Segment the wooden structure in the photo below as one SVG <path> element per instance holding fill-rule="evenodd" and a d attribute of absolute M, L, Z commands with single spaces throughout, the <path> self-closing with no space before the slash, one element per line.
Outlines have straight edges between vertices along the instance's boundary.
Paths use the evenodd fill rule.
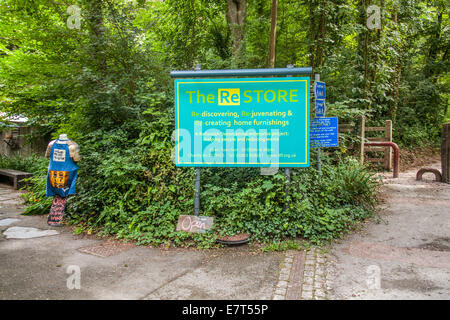
<path fill-rule="evenodd" d="M 442 176 L 442 182 L 450 183 L 450 123 L 448 123 L 443 125 L 442 134 L 441 156 Z"/>
<path fill-rule="evenodd" d="M 392 120 L 385 120 L 385 125 L 378 127 L 367 127 L 365 117 L 361 116 L 358 120 L 352 123 L 339 125 L 339 133 L 347 133 L 352 132 L 356 134 L 357 138 L 357 142 L 352 149 L 354 149 L 355 153 L 359 155 L 361 164 L 362 164 L 366 161 L 371 162 L 382 162 L 385 169 L 390 171 L 392 168 L 392 157 L 393 155 L 391 147 L 369 146 L 364 146 L 364 142 L 392 142 Z M 365 157 L 367 152 L 384 152 L 383 158 Z M 382 136 L 371 136 L 370 132 L 382 132 Z"/>
<path fill-rule="evenodd" d="M 8 169 L 0 169 L 0 176 L 5 176 L 10 179 L 12 179 L 13 184 L 13 188 L 17 190 L 23 186 L 24 186 L 24 184 L 23 179 L 28 178 L 34 176 L 30 173 L 24 172 L 16 170 Z"/>
<path fill-rule="evenodd" d="M 392 150 L 390 147 L 386 147 L 366 146 L 364 150 L 365 153 L 370 152 L 384 152 L 384 156 L 381 158 L 377 157 L 375 158 L 367 157 L 365 161 L 372 162 L 382 162 L 384 169 L 388 170 L 392 170 Z M 365 133 L 370 132 L 384 132 L 384 134 L 380 136 L 374 137 L 367 137 L 367 133 L 364 138 L 371 142 L 392 142 L 392 120 L 385 120 L 385 125 L 380 127 L 365 127 Z"/>
<path fill-rule="evenodd" d="M 40 136 L 30 141 L 27 138 L 34 135 L 37 135 L 36 128 L 19 124 L 14 126 L 6 127 L 0 130 L 0 155 L 11 157 L 17 156 L 22 157 L 26 157 L 35 154 L 43 156 L 50 137 L 46 137 Z"/>
<path fill-rule="evenodd" d="M 366 148 L 369 147 L 373 147 L 377 146 L 382 147 L 389 147 L 393 149 L 394 153 L 393 177 L 398 179 L 399 172 L 399 168 L 400 150 L 397 144 L 393 142 L 382 142 L 378 141 L 376 142 L 365 142 L 364 145 Z"/>

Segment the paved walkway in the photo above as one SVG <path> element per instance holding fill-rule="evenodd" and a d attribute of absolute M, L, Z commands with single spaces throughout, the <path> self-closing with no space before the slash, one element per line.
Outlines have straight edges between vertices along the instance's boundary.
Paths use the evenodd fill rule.
<path fill-rule="evenodd" d="M 90 236 L 73 235 L 68 227 L 51 227 L 46 224 L 46 216 L 22 216 L 23 206 L 19 192 L 6 185 L 0 185 L 0 299 L 234 299 L 271 299 L 274 288 L 278 280 L 278 269 L 285 253 L 262 253 L 254 247 L 247 245 L 214 250 L 176 249 L 165 250 L 119 243 Z M 31 235 L 18 227 L 35 228 L 34 233 L 45 231 L 56 231 L 58 234 L 25 239 L 14 238 L 14 234 Z M 11 230 L 16 231 L 11 238 L 6 239 Z"/>
<path fill-rule="evenodd" d="M 295 251 L 262 253 L 255 247 L 248 245 L 212 250 L 178 249 L 165 250 L 120 243 L 83 235 L 73 235 L 70 228 L 47 227 L 46 216 L 22 216 L 23 206 L 19 192 L 0 184 L 0 299 L 230 299 L 274 300 L 345 299 L 449 299 L 450 285 L 450 185 L 428 181 L 416 182 L 414 170 L 400 175 L 399 180 L 386 176 L 383 191 L 386 197 L 377 219 L 369 222 L 359 231 L 327 249 L 313 248 L 308 251 Z"/>
<path fill-rule="evenodd" d="M 336 272 L 334 282 L 335 299 L 450 299 L 450 184 L 433 182 L 434 174 L 425 174 L 422 181 L 415 181 L 417 169 L 399 174 L 399 179 L 394 179 L 389 175 L 385 175 L 383 190 L 385 201 L 375 221 L 369 223 L 359 232 L 352 235 L 334 247 L 331 252 L 335 262 Z M 430 166 L 440 170 L 440 162 Z"/>

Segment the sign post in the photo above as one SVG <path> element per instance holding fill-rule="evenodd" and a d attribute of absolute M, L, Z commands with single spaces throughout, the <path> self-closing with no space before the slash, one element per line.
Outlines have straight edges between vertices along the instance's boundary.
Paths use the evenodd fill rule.
<path fill-rule="evenodd" d="M 195 216 L 199 216 L 200 208 L 200 167 L 207 167 L 284 167 L 288 180 L 290 180 L 290 167 L 309 167 L 310 138 L 309 101 L 309 77 L 292 77 L 298 75 L 312 75 L 312 68 L 294 68 L 290 66 L 283 68 L 224 70 L 200 70 L 199 64 L 194 71 L 171 71 L 171 77 L 175 79 L 175 164 L 179 167 L 196 167 L 194 210 Z M 240 76 L 286 76 L 286 78 L 222 78 Z"/>
<path fill-rule="evenodd" d="M 316 108 L 315 112 L 317 117 L 319 116 L 318 114 L 318 110 L 317 106 L 318 102 L 322 104 L 323 106 L 323 113 L 321 113 L 321 116 L 325 116 L 325 96 L 326 98 L 325 89 L 325 84 L 324 82 L 320 82 L 320 74 L 315 74 L 315 79 L 314 92 L 315 96 Z M 318 148 L 317 149 L 317 169 L 321 174 L 321 159 L 320 155 L 321 151 L 320 147 Z"/>
<path fill-rule="evenodd" d="M 195 216 L 199 216 L 200 210 L 200 198 L 201 178 L 201 173 L 200 168 L 196 168 L 196 176 L 194 186 L 195 191 L 194 200 L 194 214 Z M 201 69 L 201 65 L 199 64 L 197 64 L 195 70 L 196 71 L 200 71 Z"/>
<path fill-rule="evenodd" d="M 312 148 L 317 148 L 317 169 L 320 175 L 321 167 L 320 151 L 322 147 L 338 147 L 338 117 L 325 117 L 326 109 L 326 86 L 324 82 L 320 82 L 320 75 L 316 73 L 315 78 L 314 90 L 315 96 L 315 117 L 311 122 L 311 129 L 310 133 L 311 145 Z"/>
<path fill-rule="evenodd" d="M 285 172 L 286 178 L 288 183 L 285 188 L 285 196 L 287 199 L 289 192 L 289 186 L 291 179 L 291 172 L 290 168 L 285 168 Z M 289 68 L 293 68 L 295 66 L 290 64 L 289 64 L 285 67 Z M 289 205 L 289 204 L 287 201 L 284 207 L 284 211 Z M 288 77 L 292 77 L 289 75 L 285 76 Z"/>

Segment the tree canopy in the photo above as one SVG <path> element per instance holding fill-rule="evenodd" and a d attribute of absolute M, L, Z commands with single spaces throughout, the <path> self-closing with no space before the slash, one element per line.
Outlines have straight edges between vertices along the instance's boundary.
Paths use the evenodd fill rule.
<path fill-rule="evenodd" d="M 0 90 L 2 111 L 28 116 L 35 123 L 49 127 L 50 131 L 69 130 L 68 123 L 76 124 L 77 129 L 70 133 L 77 135 L 101 127 L 116 126 L 131 119 L 140 119 L 149 106 L 159 103 L 169 106 L 171 85 L 167 75 L 170 69 L 193 69 L 199 62 L 203 69 L 220 68 L 263 68 L 268 66 L 272 3 L 268 0 L 247 0 L 231 1 L 212 0 L 123 1 L 115 0 L 83 0 L 70 3 L 80 11 L 71 11 L 67 2 L 56 0 L 1 0 L 0 17 Z M 414 127 L 435 136 L 448 109 L 448 52 L 449 42 L 448 15 L 444 1 L 389 0 L 369 1 L 279 0 L 278 6 L 275 67 L 284 67 L 289 64 L 312 67 L 329 86 L 329 110 L 351 114 L 364 113 L 374 120 L 391 118 L 400 139 Z M 379 10 L 379 21 L 375 11 L 367 10 L 375 4 Z M 369 28 L 368 23 L 379 23 Z"/>

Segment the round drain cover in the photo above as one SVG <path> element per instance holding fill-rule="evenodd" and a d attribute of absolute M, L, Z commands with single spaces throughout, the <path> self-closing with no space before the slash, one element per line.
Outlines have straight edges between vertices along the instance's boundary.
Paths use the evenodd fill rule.
<path fill-rule="evenodd" d="M 240 233 L 232 236 L 223 236 L 218 238 L 217 241 L 219 243 L 227 245 L 233 245 L 248 243 L 251 237 L 249 234 L 244 233 Z"/>

